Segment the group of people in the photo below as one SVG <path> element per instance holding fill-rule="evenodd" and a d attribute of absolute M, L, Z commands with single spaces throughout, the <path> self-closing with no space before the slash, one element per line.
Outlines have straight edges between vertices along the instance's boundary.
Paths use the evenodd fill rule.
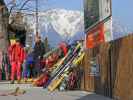
<path fill-rule="evenodd" d="M 41 67 L 40 62 L 42 58 L 45 53 L 45 48 L 44 44 L 41 40 L 41 37 L 37 37 L 35 43 L 34 49 L 28 50 L 24 47 L 21 44 L 19 39 L 15 39 L 14 41 L 10 41 L 10 44 L 8 48 L 8 53 L 7 53 L 9 61 L 10 67 L 10 71 L 8 72 L 10 72 L 8 76 L 8 80 L 11 80 L 12 85 L 17 78 L 17 80 L 18 84 L 22 78 L 23 78 L 26 82 L 27 78 L 31 78 L 36 77 L 38 76 L 42 68 Z"/>
<path fill-rule="evenodd" d="M 67 49 L 68 51 L 67 44 L 63 42 L 58 45 L 60 46 L 58 46 L 60 49 L 50 55 L 46 58 L 44 59 L 43 57 L 46 52 L 44 43 L 41 40 L 41 36 L 40 38 L 39 36 L 35 38 L 35 43 L 34 48 L 28 49 L 22 45 L 19 39 L 11 40 L 10 39 L 10 44 L 8 48 L 8 53 L 7 51 L 6 57 L 2 57 L 5 59 L 3 60 L 0 59 L 0 63 L 2 63 L 4 60 L 4 67 L 2 68 L 0 67 L 0 75 L 2 75 L 1 72 L 5 72 L 4 73 L 6 77 L 5 80 L 11 80 L 12 85 L 16 79 L 18 83 L 22 80 L 20 79 L 24 79 L 24 81 L 27 81 L 28 78 L 36 78 L 45 70 L 49 69 L 55 64 L 57 60 L 61 58 L 65 55 L 67 54 Z M 1 70 L 2 69 L 4 69 L 4 71 Z M 1 81 L 1 77 L 0 79 Z"/>

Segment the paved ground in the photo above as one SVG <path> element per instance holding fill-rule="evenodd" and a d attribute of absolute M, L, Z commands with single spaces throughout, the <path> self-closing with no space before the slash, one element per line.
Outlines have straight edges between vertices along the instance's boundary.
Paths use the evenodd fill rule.
<path fill-rule="evenodd" d="M 52 93 L 48 92 L 48 91 L 41 88 L 31 87 L 33 86 L 29 84 L 25 85 L 21 84 L 23 85 L 17 84 L 19 85 L 11 85 L 7 83 L 1 83 L 0 81 L 0 94 L 3 93 L 11 92 L 12 91 L 18 86 L 21 88 L 26 90 L 26 93 L 24 95 L 18 96 L 0 96 L 0 100 L 112 100 L 110 99 L 99 95 L 93 94 L 95 93 L 90 93 L 82 91 L 72 91 L 60 92 L 56 91 Z"/>

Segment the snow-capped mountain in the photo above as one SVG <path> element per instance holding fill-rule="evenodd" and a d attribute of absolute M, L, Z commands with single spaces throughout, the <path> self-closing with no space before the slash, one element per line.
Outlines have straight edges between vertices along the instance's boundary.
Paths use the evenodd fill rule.
<path fill-rule="evenodd" d="M 117 19 L 113 19 L 113 25 L 112 23 L 113 31 L 112 29 L 113 33 L 113 40 L 120 38 L 132 33 L 131 31 L 130 33 L 130 29 L 124 25 Z"/>
<path fill-rule="evenodd" d="M 62 39 L 72 38 L 73 37 L 78 33 L 83 33 L 84 29 L 84 17 L 82 12 L 78 11 L 74 11 L 62 9 L 50 9 L 52 10 L 48 10 L 44 12 L 40 12 L 39 15 L 39 28 L 40 34 L 41 32 L 43 36 L 46 35 L 48 35 L 50 30 L 55 31 L 55 33 L 59 34 L 60 35 Z M 26 17 L 27 21 L 31 28 L 35 31 L 35 27 L 36 23 L 35 19 L 35 15 L 33 16 L 28 16 Z"/>

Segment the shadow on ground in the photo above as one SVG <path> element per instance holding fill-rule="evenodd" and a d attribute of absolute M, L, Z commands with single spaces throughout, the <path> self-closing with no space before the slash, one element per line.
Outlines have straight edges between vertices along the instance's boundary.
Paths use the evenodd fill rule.
<path fill-rule="evenodd" d="M 92 94 L 88 94 L 88 95 L 81 97 L 78 99 L 75 100 L 114 100 L 100 95 Z"/>

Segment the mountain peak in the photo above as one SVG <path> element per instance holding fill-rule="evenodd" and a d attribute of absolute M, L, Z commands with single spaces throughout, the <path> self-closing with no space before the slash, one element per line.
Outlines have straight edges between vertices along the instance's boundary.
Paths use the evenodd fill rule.
<path fill-rule="evenodd" d="M 84 30 L 84 17 L 82 13 L 82 12 L 74 10 L 75 11 L 71 10 L 62 9 L 56 8 L 58 9 L 51 9 L 44 12 L 39 12 L 39 25 L 40 33 L 44 33 L 40 31 L 43 29 L 44 30 L 45 28 L 45 32 L 49 33 L 50 28 L 53 28 L 57 34 L 58 34 L 64 39 L 70 37 L 70 38 L 74 36 L 75 35 L 77 35 L 75 34 Z M 32 27 L 34 31 L 35 29 L 35 16 L 29 18 L 28 23 L 30 23 L 31 27 L 31 29 Z M 48 27 L 51 26 L 53 27 Z M 28 15 L 27 17 L 29 17 Z"/>

